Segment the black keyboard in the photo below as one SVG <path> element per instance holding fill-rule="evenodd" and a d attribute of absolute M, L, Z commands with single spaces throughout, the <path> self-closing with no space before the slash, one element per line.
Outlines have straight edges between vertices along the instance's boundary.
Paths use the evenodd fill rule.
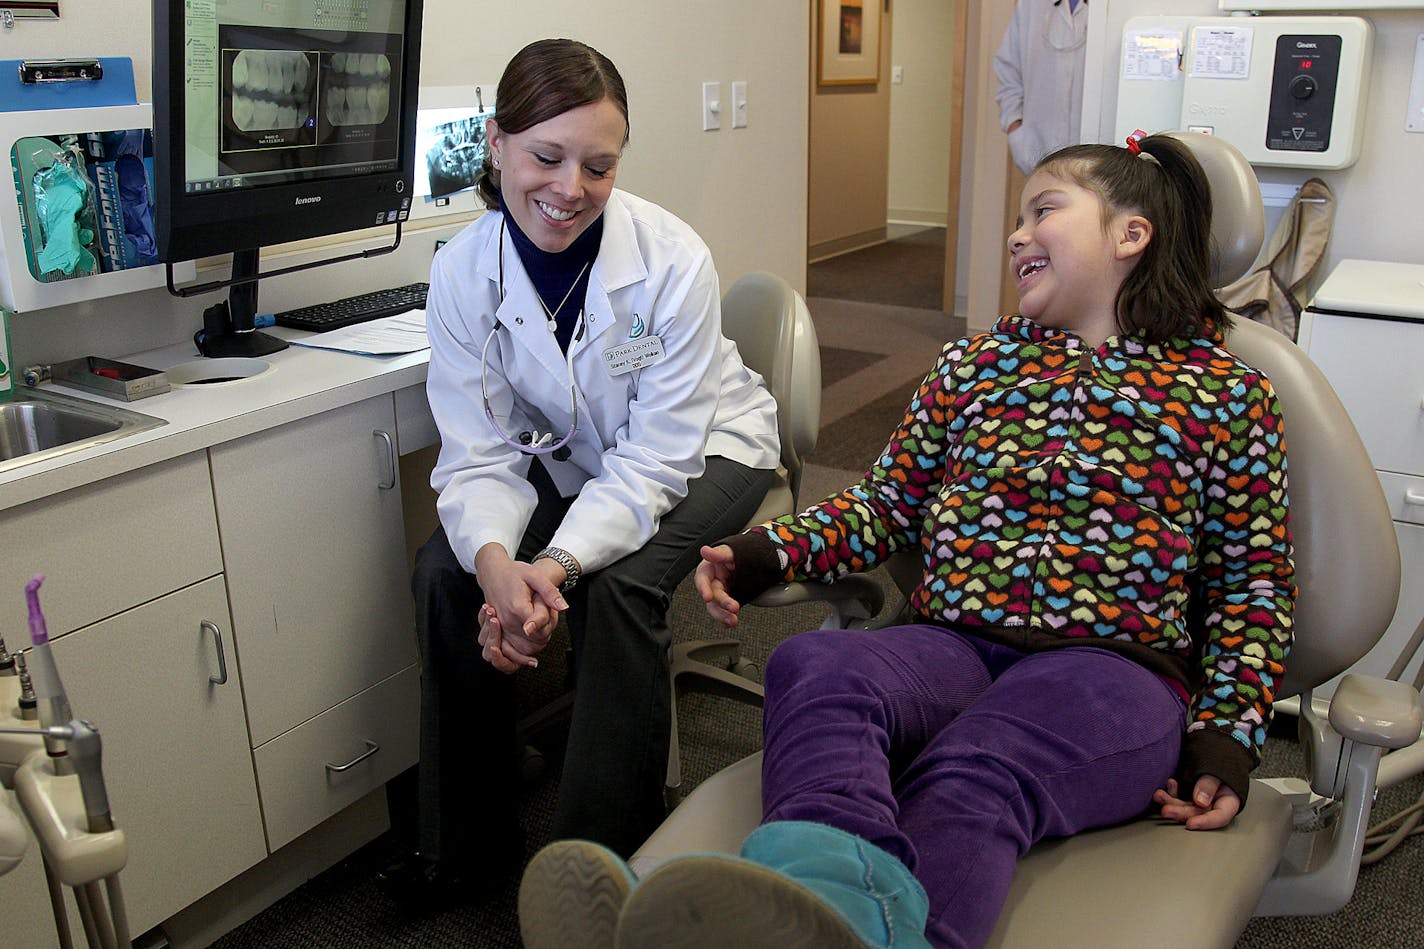
<path fill-rule="evenodd" d="M 426 305 L 428 283 L 416 283 L 407 286 L 385 289 L 274 314 L 274 321 L 277 326 L 317 332 L 332 330 L 354 324 L 422 308 Z"/>

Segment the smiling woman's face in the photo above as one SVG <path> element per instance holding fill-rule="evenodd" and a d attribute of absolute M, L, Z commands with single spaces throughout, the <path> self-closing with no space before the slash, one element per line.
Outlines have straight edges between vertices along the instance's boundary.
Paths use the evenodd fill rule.
<path fill-rule="evenodd" d="M 613 188 L 627 127 L 623 114 L 611 100 L 605 99 L 571 109 L 518 133 L 504 133 L 492 118 L 486 130 L 492 157 L 497 161 L 502 206 L 539 249 L 553 253 L 564 251 L 603 211 Z"/>

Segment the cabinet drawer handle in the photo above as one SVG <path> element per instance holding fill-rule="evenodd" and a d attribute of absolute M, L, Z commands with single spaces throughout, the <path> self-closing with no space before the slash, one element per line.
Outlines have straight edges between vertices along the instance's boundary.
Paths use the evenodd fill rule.
<path fill-rule="evenodd" d="M 378 483 L 380 489 L 387 490 L 395 487 L 397 482 L 396 465 L 396 451 L 391 434 L 378 429 L 373 431 L 373 435 L 383 440 L 385 447 L 389 473 L 389 478 Z"/>
<path fill-rule="evenodd" d="M 228 676 L 221 631 L 215 624 L 209 621 L 203 621 L 199 624 L 201 629 L 211 633 L 215 644 L 219 669 L 218 674 L 209 676 L 209 682 L 216 685 L 227 684 Z"/>
<path fill-rule="evenodd" d="M 1424 491 L 1410 489 L 1405 491 L 1404 498 L 1406 503 L 1412 505 L 1424 505 Z"/>
<path fill-rule="evenodd" d="M 380 749 L 378 744 L 368 739 L 363 740 L 368 749 L 347 763 L 342 765 L 325 764 L 326 770 L 331 773 L 339 773 L 347 771 L 377 753 Z"/>

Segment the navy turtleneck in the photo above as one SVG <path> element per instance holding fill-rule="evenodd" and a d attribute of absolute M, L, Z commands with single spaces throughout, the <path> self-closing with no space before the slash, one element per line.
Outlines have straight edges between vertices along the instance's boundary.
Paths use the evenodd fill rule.
<path fill-rule="evenodd" d="M 566 352 L 586 296 L 592 265 L 599 252 L 603 230 L 602 213 L 563 252 L 551 253 L 540 249 L 520 228 L 512 215 L 506 212 L 504 216 L 515 249 L 539 296 L 552 313 L 567 296 L 568 300 L 557 312 L 555 337 L 562 351 Z"/>

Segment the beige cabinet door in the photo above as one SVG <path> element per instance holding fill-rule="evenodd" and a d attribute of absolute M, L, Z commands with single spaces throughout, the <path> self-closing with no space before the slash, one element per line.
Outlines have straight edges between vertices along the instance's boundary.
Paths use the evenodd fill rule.
<path fill-rule="evenodd" d="M 199 451 L 0 512 L 0 601 L 7 606 L 3 635 L 12 652 L 30 642 L 24 624 L 24 587 L 34 574 L 47 575 L 40 595 L 52 639 L 221 572 L 222 567 L 207 457 Z"/>
<path fill-rule="evenodd" d="M 383 395 L 214 447 L 210 453 L 223 554 L 254 749 L 414 663 L 413 611 L 408 582 L 392 396 Z"/>
<path fill-rule="evenodd" d="M 125 834 L 130 859 L 120 875 L 133 934 L 142 933 L 265 858 L 266 851 L 238 675 L 233 656 L 223 579 L 218 576 L 70 634 L 53 643 L 55 659 L 75 715 L 95 725 L 103 742 L 103 768 L 115 823 Z M 39 862 L 36 850 L 25 861 Z"/>

